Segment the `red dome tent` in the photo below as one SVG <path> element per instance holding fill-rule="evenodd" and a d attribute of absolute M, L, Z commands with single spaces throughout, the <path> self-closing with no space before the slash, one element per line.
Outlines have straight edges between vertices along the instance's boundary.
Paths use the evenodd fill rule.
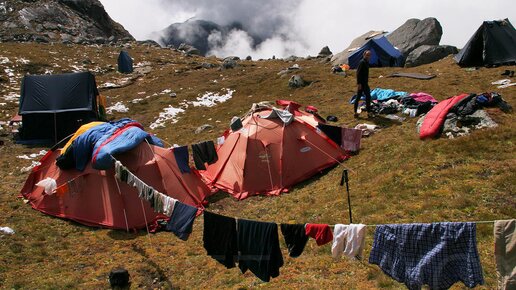
<path fill-rule="evenodd" d="M 200 173 L 208 180 L 208 184 L 225 191 L 240 199 L 259 194 L 272 195 L 277 195 L 288 190 L 289 187 L 310 177 L 318 172 L 343 160 L 347 157 L 344 151 L 315 127 L 319 121 L 316 116 L 298 110 L 299 105 L 294 103 L 277 103 L 281 105 L 288 105 L 288 111 L 279 110 L 271 107 L 253 108 L 242 121 L 243 128 L 234 132 L 229 130 L 225 134 L 225 142 L 217 149 L 218 161 L 208 166 L 206 171 Z"/>
<path fill-rule="evenodd" d="M 60 150 L 54 150 L 47 153 L 41 160 L 41 164 L 32 170 L 21 192 L 24 197 L 29 200 L 33 208 L 47 214 L 72 220 L 90 226 L 99 226 L 118 229 L 136 229 L 143 228 L 158 216 L 146 201 L 141 201 L 135 188 L 117 180 L 114 175 L 114 169 L 104 170 L 97 170 L 92 168 L 90 162 L 84 171 L 72 170 L 62 170 L 55 164 L 55 160 L 60 154 Z M 204 184 L 196 171 L 183 174 L 178 167 L 172 150 L 150 145 L 144 142 L 132 150 L 116 156 L 129 170 L 147 184 L 159 191 L 189 205 L 200 207 L 202 202 L 210 193 L 208 187 Z M 63 194 L 45 194 L 44 189 L 34 184 L 48 177 L 55 179 L 58 187 L 68 184 L 68 191 Z"/>

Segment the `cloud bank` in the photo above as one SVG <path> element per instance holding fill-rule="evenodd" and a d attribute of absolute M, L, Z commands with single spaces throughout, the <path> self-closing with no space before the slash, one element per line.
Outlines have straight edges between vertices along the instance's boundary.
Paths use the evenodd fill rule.
<path fill-rule="evenodd" d="M 489 2 L 477 0 L 420 0 L 416 1 L 394 0 L 387 1 L 377 0 L 364 1 L 360 0 L 341 1 L 337 0 L 320 1 L 310 0 L 284 0 L 280 1 L 264 0 L 257 1 L 245 0 L 223 0 L 219 1 L 197 0 L 100 0 L 112 18 L 123 25 L 138 40 L 148 39 L 152 33 L 163 29 L 171 24 L 185 21 L 191 18 L 206 20 L 222 25 L 228 25 L 236 22 L 241 24 L 242 29 L 233 29 L 222 42 L 219 34 L 210 35 L 211 53 L 221 57 L 232 55 L 243 57 L 250 55 L 254 58 L 285 57 L 292 55 L 304 56 L 317 54 L 322 47 L 328 45 L 334 53 L 342 51 L 356 37 L 370 30 L 383 30 L 392 31 L 401 25 L 409 18 L 437 17 L 443 28 L 442 44 L 450 44 L 461 48 L 484 20 L 508 18 L 515 21 L 516 17 L 516 0 L 493 0 Z M 262 41 L 256 42 L 257 37 Z"/>

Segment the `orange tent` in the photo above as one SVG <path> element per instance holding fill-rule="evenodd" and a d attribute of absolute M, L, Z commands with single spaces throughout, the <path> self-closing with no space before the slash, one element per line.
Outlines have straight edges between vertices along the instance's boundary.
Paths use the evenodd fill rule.
<path fill-rule="evenodd" d="M 32 170 L 21 192 L 24 198 L 28 199 L 33 208 L 47 214 L 76 221 L 86 225 L 120 229 L 136 229 L 143 228 L 158 217 L 147 201 L 142 201 L 138 196 L 137 190 L 127 184 L 116 179 L 114 173 L 114 169 L 104 170 L 97 170 L 88 165 L 84 171 L 70 170 L 62 170 L 55 165 L 55 160 L 60 154 L 60 150 L 54 150 L 47 153 L 41 160 L 41 164 Z M 202 202 L 210 193 L 209 189 L 202 181 L 198 172 L 192 169 L 192 173 L 181 173 L 178 167 L 172 150 L 150 145 L 144 142 L 132 150 L 116 156 L 130 171 L 144 182 L 158 191 L 174 198 L 186 204 L 202 208 Z M 61 192 L 64 187 L 65 193 L 46 194 L 43 188 L 35 184 L 48 177 L 55 179 L 58 187 L 57 192 Z"/>
<path fill-rule="evenodd" d="M 229 130 L 225 134 L 225 142 L 217 149 L 218 161 L 208 166 L 201 174 L 208 180 L 208 184 L 225 191 L 240 199 L 259 194 L 276 195 L 286 191 L 293 185 L 308 178 L 324 169 L 348 158 L 344 151 L 315 127 L 318 121 L 315 116 L 298 110 L 299 105 L 294 103 L 277 103 L 281 105 L 288 105 L 288 111 L 280 110 L 270 107 L 256 107 L 246 115 L 242 121 L 243 127 L 235 132 Z M 282 118 L 274 116 L 283 114 Z"/>

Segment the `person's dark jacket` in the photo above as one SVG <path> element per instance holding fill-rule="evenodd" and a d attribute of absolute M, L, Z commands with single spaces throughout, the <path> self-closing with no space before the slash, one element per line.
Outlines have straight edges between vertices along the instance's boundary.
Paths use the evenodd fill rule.
<path fill-rule="evenodd" d="M 368 85 L 369 69 L 369 65 L 368 61 L 363 58 L 359 63 L 357 70 L 357 84 Z"/>

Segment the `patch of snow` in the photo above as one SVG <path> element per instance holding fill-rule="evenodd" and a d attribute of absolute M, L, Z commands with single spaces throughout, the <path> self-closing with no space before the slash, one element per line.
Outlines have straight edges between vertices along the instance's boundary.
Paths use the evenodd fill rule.
<path fill-rule="evenodd" d="M 45 155 L 47 152 L 46 150 L 42 150 L 38 153 L 33 153 L 29 155 L 20 155 L 16 157 L 20 159 L 30 160 L 36 158 L 36 157 Z"/>
<path fill-rule="evenodd" d="M 46 69 L 44 73 L 44 74 L 49 75 L 53 74 L 53 70 L 47 69 Z"/>
<path fill-rule="evenodd" d="M 28 60 L 24 58 L 17 58 L 16 61 L 23 64 L 26 64 L 30 63 L 30 60 Z"/>
<path fill-rule="evenodd" d="M 69 67 L 72 68 L 73 73 L 74 72 L 81 72 L 85 71 L 85 70 L 84 66 L 69 65 L 71 66 Z"/>
<path fill-rule="evenodd" d="M 117 87 L 117 85 L 113 83 L 109 82 L 107 82 L 99 86 L 101 88 L 108 88 Z"/>
<path fill-rule="evenodd" d="M 164 90 L 159 94 L 168 94 L 172 92 L 172 90 L 170 89 L 166 89 Z"/>
<path fill-rule="evenodd" d="M 124 113 L 129 111 L 129 110 L 122 102 L 118 102 L 112 106 L 108 107 L 106 110 L 106 111 L 108 114 L 112 114 L 113 112 L 114 111 Z"/>
<path fill-rule="evenodd" d="M 9 93 L 3 97 L 4 100 L 9 102 L 18 101 L 19 101 L 20 95 L 14 92 L 10 92 L 12 93 Z"/>
<path fill-rule="evenodd" d="M 144 99 L 140 98 L 135 98 L 137 99 L 133 99 L 131 102 L 135 104 L 136 104 L 142 101 Z"/>
<path fill-rule="evenodd" d="M 10 62 L 9 58 L 1 56 L 0 57 L 0 64 L 5 64 L 10 63 Z"/>
<path fill-rule="evenodd" d="M 146 93 L 144 90 L 143 92 L 139 92 L 136 94 L 140 95 L 144 95 Z"/>
<path fill-rule="evenodd" d="M 0 103 L 0 106 L 6 106 L 8 104 L 6 103 Z"/>
<path fill-rule="evenodd" d="M 30 166 L 26 167 L 23 167 L 19 170 L 23 173 L 29 172 L 30 171 L 35 167 L 41 165 L 41 163 L 37 161 L 32 161 L 32 164 Z"/>
<path fill-rule="evenodd" d="M 197 107 L 198 106 L 212 107 L 220 103 L 226 102 L 227 100 L 231 99 L 233 94 L 236 91 L 229 89 L 225 89 L 226 92 L 222 94 L 217 93 L 207 92 L 203 95 L 201 97 L 197 97 L 197 101 L 193 101 L 192 104 Z"/>
<path fill-rule="evenodd" d="M 15 71 L 9 68 L 5 68 L 7 69 L 4 69 L 4 71 L 9 78 L 10 76 L 10 78 L 15 76 L 14 72 Z"/>
<path fill-rule="evenodd" d="M 150 125 L 150 128 L 154 130 L 155 129 L 159 127 L 165 127 L 165 122 L 169 120 L 172 120 L 169 122 L 173 124 L 177 122 L 177 120 L 176 116 L 180 113 L 186 112 L 185 111 L 185 110 L 181 108 L 176 108 L 172 106 L 169 105 L 169 107 L 164 109 L 164 112 L 159 113 L 159 118 Z"/>

